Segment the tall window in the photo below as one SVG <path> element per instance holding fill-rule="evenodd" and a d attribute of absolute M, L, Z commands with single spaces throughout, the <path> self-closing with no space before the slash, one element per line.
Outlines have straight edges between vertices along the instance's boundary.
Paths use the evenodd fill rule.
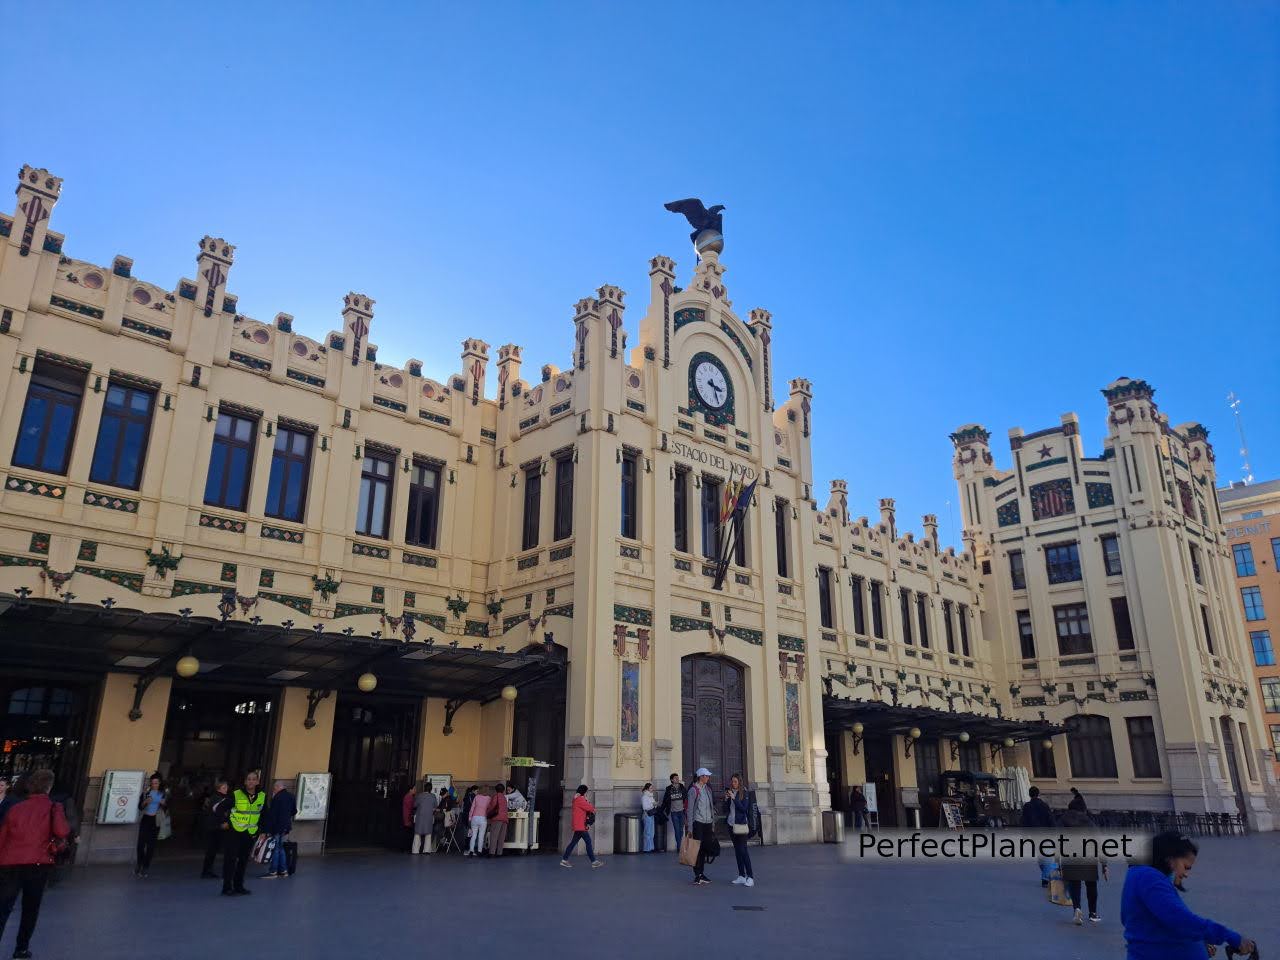
<path fill-rule="evenodd" d="M 959 622 L 959 628 L 962 656 L 967 657 L 971 656 L 970 647 L 968 622 L 969 616 L 969 607 L 965 604 L 958 604 Z"/>
<path fill-rule="evenodd" d="M 1210 655 L 1215 655 L 1215 648 L 1212 631 L 1210 625 L 1210 618 L 1207 605 L 1201 604 L 1200 609 L 1205 638 L 1207 649 Z"/>
<path fill-rule="evenodd" d="M 1277 569 L 1280 569 L 1280 538 L 1272 538 L 1270 542 L 1273 554 L 1273 560 L 1276 565 Z"/>
<path fill-rule="evenodd" d="M 873 579 L 870 583 L 870 601 L 872 618 L 873 636 L 878 639 L 885 639 L 885 633 L 882 604 L 883 584 Z"/>
<path fill-rule="evenodd" d="M 852 604 L 854 624 L 854 632 L 861 635 L 865 635 L 866 631 L 864 600 L 865 582 L 863 578 L 855 575 L 851 578 L 852 590 Z"/>
<path fill-rule="evenodd" d="M 1116 778 L 1118 774 L 1109 720 L 1105 717 L 1094 715 L 1079 715 L 1068 718 L 1065 722 L 1071 770 L 1071 776 L 1078 778 Z"/>
<path fill-rule="evenodd" d="M 1051 584 L 1079 581 L 1082 577 L 1079 557 L 1078 544 L 1070 543 L 1046 547 L 1045 551 L 1048 579 Z"/>
<path fill-rule="evenodd" d="M 1117 535 L 1106 535 L 1101 540 L 1106 576 L 1120 576 L 1122 571 L 1119 543 Z"/>
<path fill-rule="evenodd" d="M 903 642 L 908 645 L 913 644 L 911 613 L 910 592 L 905 588 L 899 588 L 900 610 L 900 619 Z"/>
<path fill-rule="evenodd" d="M 373 537 L 384 538 L 388 537 L 389 517 L 391 502 L 391 476 L 393 461 L 390 455 L 367 453 L 363 458 L 356 528 L 357 533 Z"/>
<path fill-rule="evenodd" d="M 1060 657 L 1093 653 L 1092 640 L 1087 605 L 1083 603 L 1057 605 L 1053 608 Z"/>
<path fill-rule="evenodd" d="M 1110 601 L 1117 639 L 1118 649 L 1123 650 L 1131 650 L 1135 649 L 1135 644 L 1130 615 L 1126 596 L 1112 597 Z"/>
<path fill-rule="evenodd" d="M 718 558 L 721 530 L 720 526 L 721 500 L 721 481 L 703 476 L 701 488 L 701 507 L 702 553 L 705 558 L 714 560 Z"/>
<path fill-rule="evenodd" d="M 268 516 L 295 522 L 303 522 L 306 495 L 309 472 L 312 437 L 308 432 L 279 427 L 276 436 L 272 457 L 265 511 Z"/>
<path fill-rule="evenodd" d="M 1246 620 L 1253 621 L 1265 619 L 1265 613 L 1260 590 L 1256 585 L 1240 589 Z"/>
<path fill-rule="evenodd" d="M 1012 588 L 1016 590 L 1021 590 L 1026 588 L 1026 582 L 1024 558 L 1022 550 L 1015 550 L 1009 552 L 1010 575 Z"/>
<path fill-rule="evenodd" d="M 1273 753 L 1280 757 L 1280 724 L 1271 724 L 1269 728 L 1271 739 Z"/>
<path fill-rule="evenodd" d="M 12 460 L 13 465 L 56 474 L 65 474 L 68 468 L 85 380 L 85 372 L 64 365 L 37 359 L 28 390 Z"/>
<path fill-rule="evenodd" d="M 789 562 L 788 535 L 790 515 L 790 505 L 786 500 L 778 499 L 775 503 L 774 514 L 778 577 L 789 577 Z"/>
<path fill-rule="evenodd" d="M 638 457 L 636 453 L 624 452 L 621 467 L 621 526 L 620 535 L 625 538 L 637 539 L 638 497 Z"/>
<path fill-rule="evenodd" d="M 734 513 L 731 519 L 734 539 L 734 563 L 740 567 L 747 567 L 747 531 L 745 525 L 745 514 L 742 510 Z"/>
<path fill-rule="evenodd" d="M 1057 775 L 1053 746 L 1045 747 L 1043 741 L 1037 741 L 1031 746 L 1032 764 L 1032 776 L 1038 778 L 1056 779 Z"/>
<path fill-rule="evenodd" d="M 942 603 L 942 608 L 947 651 L 951 654 L 955 654 L 955 643 L 953 617 L 953 605 L 952 601 L 948 599 L 944 599 Z"/>
<path fill-rule="evenodd" d="M 821 565 L 818 569 L 818 587 L 820 614 L 820 623 L 823 628 L 834 629 L 834 617 L 831 586 L 832 572 L 830 568 Z"/>
<path fill-rule="evenodd" d="M 1248 770 L 1249 778 L 1252 782 L 1258 779 L 1254 761 L 1253 750 L 1249 747 L 1250 741 L 1249 731 L 1246 723 L 1239 723 L 1240 741 Z"/>
<path fill-rule="evenodd" d="M 567 539 L 573 535 L 574 464 L 571 456 L 559 456 L 555 462 L 555 488 L 553 530 L 553 540 L 557 541 Z"/>
<path fill-rule="evenodd" d="M 916 595 L 917 618 L 919 633 L 920 646 L 927 649 L 930 645 L 928 625 L 928 596 L 922 592 Z"/>
<path fill-rule="evenodd" d="M 441 491 L 441 468 L 435 465 L 415 463 L 412 470 L 408 499 L 408 513 L 406 529 L 406 543 L 434 550 L 438 548 L 438 532 Z"/>
<path fill-rule="evenodd" d="M 206 504 L 242 512 L 246 508 L 256 432 L 256 420 L 227 413 L 218 414 L 204 498 Z"/>
<path fill-rule="evenodd" d="M 1153 718 L 1148 716 L 1128 717 L 1126 721 L 1135 778 L 1161 778 L 1161 770 Z"/>
<path fill-rule="evenodd" d="M 1276 664 L 1271 638 L 1268 630 L 1249 632 L 1256 666 L 1271 666 Z"/>
<path fill-rule="evenodd" d="M 1280 713 L 1280 678 L 1264 678 L 1260 680 L 1263 702 L 1263 709 L 1269 713 Z"/>
<path fill-rule="evenodd" d="M 674 527 L 674 549 L 681 552 L 689 552 L 688 533 L 689 529 L 688 516 L 688 502 L 689 472 L 687 468 L 678 467 L 675 472 L 673 499 Z"/>
<path fill-rule="evenodd" d="M 111 383 L 108 387 L 94 453 L 90 476 L 92 482 L 133 489 L 140 487 L 142 470 L 149 437 L 155 394 L 150 390 Z"/>
<path fill-rule="evenodd" d="M 525 468 L 522 534 L 521 550 L 532 550 L 538 546 L 540 533 L 541 483 L 541 464 Z"/>
<path fill-rule="evenodd" d="M 1241 577 L 1256 576 L 1256 568 L 1251 545 L 1246 543 L 1232 545 L 1232 550 L 1237 576 Z"/>
<path fill-rule="evenodd" d="M 1202 571 L 1200 561 L 1200 553 L 1197 545 L 1191 544 L 1189 550 L 1194 580 L 1198 584 L 1203 585 Z"/>
<path fill-rule="evenodd" d="M 1018 610 L 1016 614 L 1021 656 L 1025 660 L 1036 658 L 1032 618 L 1029 610 Z"/>

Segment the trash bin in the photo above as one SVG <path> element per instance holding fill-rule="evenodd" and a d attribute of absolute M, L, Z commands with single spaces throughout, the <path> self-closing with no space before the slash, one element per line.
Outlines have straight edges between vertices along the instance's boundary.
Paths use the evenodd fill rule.
<path fill-rule="evenodd" d="M 822 815 L 822 838 L 824 843 L 838 843 L 843 841 L 845 824 L 840 812 L 831 810 L 823 810 Z"/>
<path fill-rule="evenodd" d="M 668 825 L 666 821 L 655 822 L 654 829 L 654 850 L 658 852 L 665 852 L 667 848 L 667 831 Z"/>
<path fill-rule="evenodd" d="M 640 853 L 641 840 L 640 814 L 615 814 L 614 821 L 614 854 Z"/>

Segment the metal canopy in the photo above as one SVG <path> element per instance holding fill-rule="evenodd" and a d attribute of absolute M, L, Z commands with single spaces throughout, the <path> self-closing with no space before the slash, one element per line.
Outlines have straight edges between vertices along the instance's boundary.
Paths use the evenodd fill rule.
<path fill-rule="evenodd" d="M 913 728 L 919 728 L 924 736 L 953 736 L 966 731 L 975 740 L 1003 741 L 1007 737 L 1019 742 L 1055 736 L 1065 732 L 1063 727 L 1044 721 L 1021 721 L 966 712 L 941 710 L 928 707 L 912 707 L 883 702 L 843 698 L 827 695 L 823 701 L 824 722 L 827 727 L 846 729 L 856 721 L 864 724 L 866 734 L 887 733 L 905 733 Z"/>
<path fill-rule="evenodd" d="M 190 653 L 201 662 L 201 671 L 192 682 L 242 686 L 287 685 L 313 689 L 356 690 L 356 678 L 366 670 L 378 676 L 378 693 L 420 698 L 436 697 L 454 700 L 492 700 L 507 685 L 523 687 L 560 673 L 564 665 L 545 644 L 512 653 L 476 649 L 460 640 L 411 642 L 336 632 L 294 629 L 289 621 L 280 626 L 34 599 L 19 599 L 0 593 L 0 669 L 46 670 L 63 674 L 129 673 L 144 676 L 172 671 L 177 659 Z"/>

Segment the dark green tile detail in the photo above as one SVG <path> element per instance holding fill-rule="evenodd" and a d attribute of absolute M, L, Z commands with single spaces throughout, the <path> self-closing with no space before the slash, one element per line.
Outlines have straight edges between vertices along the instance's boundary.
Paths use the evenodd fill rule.
<path fill-rule="evenodd" d="M 260 571 L 259 582 L 259 588 L 274 589 L 274 571 L 267 569 Z"/>
<path fill-rule="evenodd" d="M 103 568 L 78 564 L 75 568 L 76 572 L 106 580 L 112 583 L 135 592 L 140 592 L 143 582 L 143 575 L 139 573 L 133 573 L 111 570 Z"/>
<path fill-rule="evenodd" d="M 652 626 L 652 614 L 649 610 L 618 604 L 614 604 L 614 617 L 615 621 L 625 622 L 640 626 Z"/>
<path fill-rule="evenodd" d="M 5 554 L 0 554 L 0 567 L 20 566 L 31 567 L 44 567 L 46 563 L 44 560 L 30 557 Z"/>
<path fill-rule="evenodd" d="M 55 295 L 50 297 L 50 304 L 65 310 L 96 319 L 102 319 L 105 314 L 102 310 L 62 297 Z"/>
<path fill-rule="evenodd" d="M 371 589 L 371 603 L 377 604 L 381 604 L 385 603 L 385 588 L 381 586 L 373 586 Z"/>
<path fill-rule="evenodd" d="M 259 598 L 269 600 L 284 605 L 306 615 L 311 615 L 312 602 L 311 598 L 271 592 L 259 592 Z"/>
<path fill-rule="evenodd" d="M 472 637 L 488 637 L 488 624 L 484 621 L 471 620 L 467 619 L 464 624 L 464 635 Z"/>
<path fill-rule="evenodd" d="M 676 311 L 673 318 L 674 330 L 678 330 L 690 323 L 703 321 L 707 318 L 704 309 L 691 307 L 681 309 Z"/>
<path fill-rule="evenodd" d="M 78 548 L 77 559 L 79 562 L 96 563 L 99 544 L 95 541 L 83 540 Z"/>
<path fill-rule="evenodd" d="M 51 535 L 47 533 L 36 532 L 32 534 L 29 546 L 29 552 L 37 554 L 47 555 L 50 549 Z"/>
<path fill-rule="evenodd" d="M 504 618 L 502 624 L 502 632 L 505 634 L 515 627 L 528 621 L 528 614 L 522 613 Z"/>
<path fill-rule="evenodd" d="M 221 568 L 220 579 L 225 583 L 234 583 L 237 578 L 237 565 L 233 563 L 223 563 Z"/>
<path fill-rule="evenodd" d="M 404 615 L 412 617 L 416 621 L 422 622 L 438 630 L 443 631 L 446 626 L 446 617 L 442 615 L 406 611 Z"/>
<path fill-rule="evenodd" d="M 778 640 L 778 644 L 780 649 L 798 652 L 803 652 L 806 646 L 804 638 L 784 635 L 779 635 Z"/>
<path fill-rule="evenodd" d="M 415 554 L 405 551 L 403 554 L 403 562 L 408 565 L 419 566 L 429 568 L 435 568 L 439 565 L 437 558 L 431 556 Z"/>
<path fill-rule="evenodd" d="M 352 616 L 368 614 L 379 614 L 383 612 L 382 608 L 370 605 L 348 603 L 346 602 L 340 602 L 336 605 L 334 617 L 337 619 Z"/>
<path fill-rule="evenodd" d="M 172 334 L 169 330 L 162 328 L 146 324 L 128 317 L 123 317 L 121 321 L 122 328 L 131 330 L 159 339 L 167 341 L 171 340 Z"/>
<path fill-rule="evenodd" d="M 574 605 L 571 603 L 553 607 L 547 608 L 544 614 L 547 618 L 557 616 L 572 619 L 574 611 Z"/>
<path fill-rule="evenodd" d="M 203 594 L 222 594 L 228 589 L 224 586 L 181 580 L 176 580 L 173 587 L 172 596 L 176 597 Z"/>
<path fill-rule="evenodd" d="M 671 615 L 670 620 L 670 628 L 672 632 L 709 631 L 712 627 L 711 621 L 705 621 L 690 617 Z"/>
<path fill-rule="evenodd" d="M 763 646 L 763 633 L 760 631 L 740 626 L 732 625 L 726 626 L 726 633 L 743 640 L 751 644 L 759 646 Z"/>

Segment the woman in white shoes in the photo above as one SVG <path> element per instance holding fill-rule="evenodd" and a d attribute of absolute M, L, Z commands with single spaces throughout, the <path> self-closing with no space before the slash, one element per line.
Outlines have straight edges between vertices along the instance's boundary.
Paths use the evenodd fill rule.
<path fill-rule="evenodd" d="M 759 830 L 759 813 L 754 794 L 748 789 L 744 779 L 740 774 L 734 774 L 730 779 L 729 788 L 726 792 L 727 820 L 731 835 L 739 875 L 732 883 L 749 887 L 755 886 L 751 861 L 748 850 L 748 840 Z"/>
<path fill-rule="evenodd" d="M 1081 887 L 1083 883 L 1087 897 L 1089 922 L 1098 923 L 1102 920 L 1098 913 L 1098 875 L 1100 866 L 1103 879 L 1108 877 L 1107 863 L 1096 859 L 1064 858 L 1061 867 L 1062 877 L 1066 885 L 1074 910 L 1073 922 L 1077 925 L 1084 925 L 1084 916 L 1081 907 Z M 1062 827 L 1082 831 L 1092 828 L 1093 824 L 1087 814 L 1078 810 L 1070 809 L 1062 815 Z"/>

